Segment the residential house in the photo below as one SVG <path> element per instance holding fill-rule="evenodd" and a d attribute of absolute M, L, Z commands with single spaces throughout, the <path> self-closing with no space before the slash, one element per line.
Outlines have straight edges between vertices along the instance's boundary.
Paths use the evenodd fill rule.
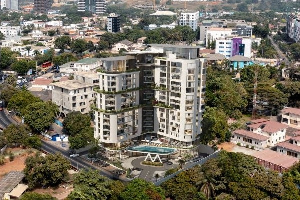
<path fill-rule="evenodd" d="M 286 130 L 288 126 L 278 122 L 274 121 L 252 121 L 252 124 L 251 124 L 247 126 L 249 130 L 253 132 L 264 136 L 269 137 L 269 138 L 267 141 L 267 145 L 269 146 L 273 146 L 280 142 L 282 142 L 286 140 Z"/>
<path fill-rule="evenodd" d="M 74 71 L 81 71 L 85 72 L 94 71 L 101 65 L 101 60 L 98 58 L 83 58 L 85 59 L 80 59 L 82 60 L 77 61 L 70 65 L 70 67 L 74 69 Z"/>
<path fill-rule="evenodd" d="M 286 155 L 292 156 L 298 158 L 300 158 L 300 135 L 298 135 L 293 137 L 288 140 L 277 144 L 276 147 L 277 152 L 279 152 Z"/>
<path fill-rule="evenodd" d="M 236 56 L 231 57 L 228 59 L 230 62 L 230 67 L 234 69 L 235 70 L 242 69 L 247 66 L 252 65 L 255 63 L 249 58 L 244 56 L 238 55 L 234 55 Z"/>
<path fill-rule="evenodd" d="M 289 126 L 300 127 L 300 109 L 298 108 L 286 107 L 288 108 L 284 108 L 281 112 L 282 113 L 281 116 L 281 123 L 289 125 Z"/>
<path fill-rule="evenodd" d="M 67 80 L 69 81 L 58 82 L 52 83 L 51 86 L 53 86 L 52 95 L 52 102 L 58 105 L 59 109 L 62 114 L 66 115 L 70 112 L 74 111 L 78 111 L 84 114 L 90 112 L 92 102 L 94 97 L 93 84 L 81 82 L 77 80 Z"/>
<path fill-rule="evenodd" d="M 130 51 L 132 46 L 134 43 L 128 40 L 123 40 L 113 45 L 112 50 L 114 52 L 118 52 L 122 49 L 128 51 Z"/>
<path fill-rule="evenodd" d="M 232 136 L 231 141 L 242 146 L 246 146 L 250 148 L 258 149 L 263 149 L 267 147 L 267 141 L 269 138 L 269 137 L 259 134 L 250 131 L 239 129 L 241 130 L 235 130 L 232 134 Z"/>

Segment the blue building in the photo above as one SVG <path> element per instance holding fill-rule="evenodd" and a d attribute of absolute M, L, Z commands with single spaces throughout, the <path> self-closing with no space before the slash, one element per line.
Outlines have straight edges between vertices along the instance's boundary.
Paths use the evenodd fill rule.
<path fill-rule="evenodd" d="M 247 66 L 255 64 L 254 63 L 250 58 L 243 56 L 239 55 L 235 55 L 235 56 L 229 58 L 231 68 L 233 68 L 235 70 L 242 69 Z"/>

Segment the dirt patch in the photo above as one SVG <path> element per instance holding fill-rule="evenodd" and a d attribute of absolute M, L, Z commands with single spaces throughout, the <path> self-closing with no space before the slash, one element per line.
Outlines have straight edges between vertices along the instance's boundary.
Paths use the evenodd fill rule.
<path fill-rule="evenodd" d="M 232 152 L 233 148 L 234 148 L 235 144 L 230 142 L 225 142 L 219 145 L 218 146 L 219 149 L 222 149 L 229 152 Z"/>
<path fill-rule="evenodd" d="M 48 194 L 60 200 L 66 199 L 69 194 L 73 191 L 73 186 L 69 184 L 63 184 L 56 188 L 50 188 L 52 187 L 46 188 L 45 189 L 39 188 L 32 191 L 41 194 Z"/>
<path fill-rule="evenodd" d="M 6 174 L 11 171 L 22 171 L 25 167 L 25 161 L 28 156 L 28 150 L 20 148 L 9 148 L 8 147 L 7 152 L 11 151 L 15 156 L 14 160 L 10 162 L 8 156 L 6 157 L 5 164 L 1 166 L 0 167 L 0 178 L 1 178 Z"/>

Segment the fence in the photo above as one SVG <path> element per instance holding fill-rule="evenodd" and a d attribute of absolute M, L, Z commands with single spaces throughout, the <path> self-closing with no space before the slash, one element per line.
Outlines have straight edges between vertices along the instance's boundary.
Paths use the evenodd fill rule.
<path fill-rule="evenodd" d="M 219 150 L 215 152 L 206 157 L 195 162 L 191 162 L 186 164 L 183 168 L 174 173 L 169 175 L 169 176 L 162 178 L 155 182 L 153 183 L 157 186 L 161 185 L 164 182 L 174 177 L 180 173 L 194 167 L 194 166 L 198 165 L 202 165 L 210 159 L 215 158 L 217 157 L 220 152 Z"/>

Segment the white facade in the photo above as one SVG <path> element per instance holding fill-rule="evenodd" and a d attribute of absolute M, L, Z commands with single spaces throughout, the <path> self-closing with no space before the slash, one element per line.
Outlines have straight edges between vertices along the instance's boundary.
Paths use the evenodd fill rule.
<path fill-rule="evenodd" d="M 218 53 L 223 55 L 227 58 L 234 56 L 235 56 L 233 49 L 234 42 L 232 37 L 228 37 L 230 38 L 221 38 L 215 39 L 216 46 L 215 47 L 215 53 Z M 243 56 L 250 58 L 251 58 L 252 54 L 251 52 L 252 46 L 252 39 L 250 38 L 241 38 L 242 42 L 240 43 L 244 45 L 244 54 Z"/>
<path fill-rule="evenodd" d="M 9 37 L 16 36 L 20 35 L 21 30 L 20 26 L 0 26 L 0 31 L 5 37 Z"/>
<path fill-rule="evenodd" d="M 91 84 L 80 82 L 76 80 L 67 80 L 69 81 L 58 82 L 50 84 L 53 86 L 52 95 L 52 102 L 59 106 L 59 108 L 60 112 L 65 114 L 66 115 L 70 112 L 74 111 L 78 111 L 84 114 L 89 113 L 92 101 L 93 102 L 94 97 L 93 84 Z"/>
<path fill-rule="evenodd" d="M 102 64 L 101 69 L 98 73 L 100 78 L 96 96 L 95 123 L 95 127 L 94 134 L 95 138 L 104 143 L 116 144 L 136 138 L 145 137 L 144 133 L 166 138 L 170 141 L 177 141 L 187 145 L 192 144 L 201 134 L 201 126 L 202 114 L 204 110 L 204 94 L 206 71 L 204 67 L 204 60 L 198 58 L 197 47 L 168 45 L 152 45 L 150 51 L 139 51 L 129 52 L 127 56 L 107 58 L 102 59 Z"/>
<path fill-rule="evenodd" d="M 1 9 L 5 9 L 4 8 L 11 10 L 18 10 L 19 8 L 19 0 L 1 0 Z"/>
<path fill-rule="evenodd" d="M 63 21 L 50 21 L 46 22 L 46 25 L 49 26 L 55 26 L 59 27 L 63 26 Z"/>
<path fill-rule="evenodd" d="M 226 28 L 209 28 L 208 30 L 207 28 L 206 35 L 206 45 L 207 45 L 209 40 L 211 42 L 213 41 L 220 38 L 224 38 L 228 36 L 231 36 L 232 34 L 232 29 Z"/>
<path fill-rule="evenodd" d="M 282 111 L 281 122 L 290 126 L 300 127 L 300 109 L 298 108 L 284 108 Z"/>
<path fill-rule="evenodd" d="M 69 67 L 73 68 L 74 71 L 85 72 L 95 71 L 101 64 L 101 60 L 96 58 L 84 58 L 86 59 L 82 59 L 78 61 L 77 61 L 72 65 Z"/>
<path fill-rule="evenodd" d="M 179 21 L 179 25 L 184 26 L 188 26 L 192 28 L 194 32 L 195 31 L 197 30 L 199 15 L 199 11 L 196 12 L 192 13 L 181 13 L 180 19 Z"/>

